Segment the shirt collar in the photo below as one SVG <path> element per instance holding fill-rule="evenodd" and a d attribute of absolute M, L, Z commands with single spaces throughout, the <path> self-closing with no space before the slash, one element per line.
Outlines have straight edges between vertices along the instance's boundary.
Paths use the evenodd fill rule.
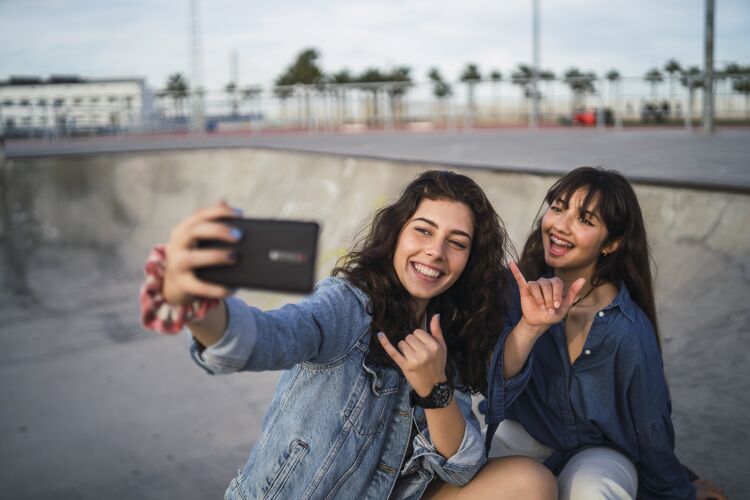
<path fill-rule="evenodd" d="M 627 319 L 634 323 L 635 319 L 635 304 L 624 282 L 620 280 L 618 293 L 610 304 L 603 309 L 608 310 L 617 307 Z"/>

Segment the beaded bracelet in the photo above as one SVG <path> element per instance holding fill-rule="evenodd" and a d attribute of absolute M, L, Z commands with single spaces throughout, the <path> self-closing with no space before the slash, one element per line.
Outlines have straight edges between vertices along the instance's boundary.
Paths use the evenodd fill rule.
<path fill-rule="evenodd" d="M 197 298 L 184 305 L 171 305 L 167 303 L 163 295 L 163 288 L 166 259 L 166 251 L 164 245 L 158 245 L 150 252 L 145 265 L 145 280 L 141 287 L 140 292 L 141 320 L 144 327 L 160 333 L 171 334 L 179 333 L 186 323 L 199 321 L 205 318 L 208 311 L 220 304 L 218 299 Z"/>

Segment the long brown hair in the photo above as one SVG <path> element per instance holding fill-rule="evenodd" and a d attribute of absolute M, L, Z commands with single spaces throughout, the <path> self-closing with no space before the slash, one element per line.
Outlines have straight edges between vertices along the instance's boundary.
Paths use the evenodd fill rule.
<path fill-rule="evenodd" d="M 483 390 L 486 386 L 488 358 L 494 347 L 503 325 L 508 277 L 503 271 L 510 245 L 504 225 L 483 191 L 471 178 L 449 171 L 428 171 L 421 174 L 404 189 L 397 201 L 379 210 L 374 216 L 369 231 L 332 271 L 332 276 L 343 276 L 369 296 L 369 312 L 372 316 L 369 358 L 383 365 L 392 366 L 392 362 L 376 338 L 377 332 L 383 331 L 394 346 L 417 327 L 415 316 L 410 305 L 412 299 L 397 277 L 393 262 L 396 245 L 402 228 L 410 219 L 423 199 L 456 201 L 464 204 L 472 211 L 474 222 L 474 234 L 469 257 L 461 276 L 450 288 L 430 301 L 428 308 L 429 314 L 440 313 L 441 325 L 448 349 L 448 376 L 450 380 L 458 380 L 472 392 Z"/>
<path fill-rule="evenodd" d="M 620 281 L 624 282 L 633 299 L 645 313 L 653 325 L 659 345 L 660 341 L 650 264 L 651 259 L 643 217 L 637 197 L 630 183 L 617 171 L 591 167 L 580 167 L 573 170 L 553 184 L 546 194 L 544 201 L 548 206 L 558 199 L 569 200 L 577 190 L 583 189 L 587 192 L 580 208 L 582 217 L 585 210 L 598 211 L 609 234 L 604 245 L 620 238 L 620 244 L 614 252 L 599 256 L 591 281 L 592 285 L 608 282 L 618 285 Z M 551 271 L 545 263 L 541 229 L 541 217 L 538 216 L 532 231 L 525 244 L 519 264 L 520 268 L 526 277 L 533 280 Z"/>

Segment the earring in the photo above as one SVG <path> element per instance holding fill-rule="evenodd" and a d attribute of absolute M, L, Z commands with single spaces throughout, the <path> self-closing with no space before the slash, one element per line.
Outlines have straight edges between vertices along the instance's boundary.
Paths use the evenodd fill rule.
<path fill-rule="evenodd" d="M 604 257 L 606 257 L 608 254 L 609 253 L 605 250 L 604 250 L 601 252 Z"/>

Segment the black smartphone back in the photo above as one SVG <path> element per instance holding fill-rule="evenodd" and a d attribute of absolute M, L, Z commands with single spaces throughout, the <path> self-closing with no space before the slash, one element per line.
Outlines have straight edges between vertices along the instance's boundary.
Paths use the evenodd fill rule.
<path fill-rule="evenodd" d="M 314 286 L 319 226 L 316 222 L 264 219 L 230 218 L 219 221 L 242 230 L 243 237 L 235 243 L 212 240 L 199 241 L 198 248 L 231 248 L 239 254 L 237 264 L 204 267 L 196 269 L 196 274 L 199 279 L 220 284 L 232 288 L 248 288 L 297 293 L 310 293 Z"/>

